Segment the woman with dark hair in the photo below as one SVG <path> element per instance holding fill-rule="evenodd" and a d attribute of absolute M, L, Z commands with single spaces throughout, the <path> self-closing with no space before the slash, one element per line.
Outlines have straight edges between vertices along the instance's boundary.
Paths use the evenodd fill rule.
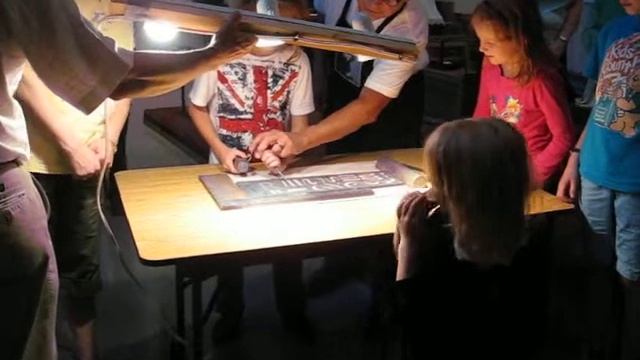
<path fill-rule="evenodd" d="M 499 119 L 482 119 L 485 121 L 458 121 L 441 125 L 428 139 L 425 146 L 425 172 L 432 186 L 427 193 L 416 192 L 408 195 L 398 207 L 398 222 L 394 245 L 398 261 L 396 276 L 402 314 L 407 357 L 411 359 L 425 358 L 430 354 L 449 359 L 466 357 L 500 359 L 524 359 L 533 354 L 544 324 L 545 296 L 544 246 L 537 241 L 525 236 L 525 209 L 531 181 L 525 140 L 513 126 Z"/>

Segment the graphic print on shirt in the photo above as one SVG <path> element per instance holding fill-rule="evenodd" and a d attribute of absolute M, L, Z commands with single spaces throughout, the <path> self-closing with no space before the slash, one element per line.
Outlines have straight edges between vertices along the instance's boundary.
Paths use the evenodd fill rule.
<path fill-rule="evenodd" d="M 290 96 L 300 72 L 300 65 L 271 61 L 251 62 L 234 62 L 221 67 L 217 72 L 217 114 L 219 123 L 218 132 L 221 139 L 227 146 L 243 150 L 247 150 L 255 135 L 270 130 L 280 130 L 285 131 L 285 125 L 289 118 Z"/>
<path fill-rule="evenodd" d="M 594 107 L 592 116 L 596 125 L 609 129 L 625 137 L 633 137 L 638 133 L 640 120 L 640 32 L 629 37 L 620 40 L 612 44 L 603 63 L 596 93 L 596 103 Z"/>
<path fill-rule="evenodd" d="M 505 107 L 500 111 L 497 101 L 496 96 L 490 96 L 490 102 L 491 116 L 496 117 L 513 124 L 517 124 L 521 120 L 522 107 L 519 100 L 512 96 L 506 96 Z"/>

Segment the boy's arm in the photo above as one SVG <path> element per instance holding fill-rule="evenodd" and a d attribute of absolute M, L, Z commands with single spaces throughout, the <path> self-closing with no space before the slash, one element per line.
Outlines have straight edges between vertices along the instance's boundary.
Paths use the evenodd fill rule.
<path fill-rule="evenodd" d="M 209 114 L 208 107 L 216 95 L 217 81 L 217 72 L 213 71 L 202 75 L 195 79 L 189 96 L 190 100 L 187 110 L 192 120 L 198 131 L 215 155 L 218 161 L 226 170 L 236 173 L 237 171 L 233 163 L 234 157 L 246 157 L 245 153 L 239 150 L 228 147 L 220 138 Z"/>
<path fill-rule="evenodd" d="M 571 151 L 563 173 L 559 181 L 556 195 L 563 200 L 569 202 L 575 201 L 577 198 L 579 186 L 579 157 L 587 132 L 589 124 L 587 122 L 578 140 L 574 146 L 574 150 Z"/>
<path fill-rule="evenodd" d="M 203 107 L 190 103 L 187 108 L 190 117 L 199 133 L 214 152 L 216 156 L 220 155 L 220 150 L 222 147 L 226 147 L 219 137 L 216 130 L 213 125 L 209 116 L 207 107 Z"/>
<path fill-rule="evenodd" d="M 22 105 L 30 109 L 34 116 L 32 120 L 40 121 L 53 136 L 56 142 L 67 156 L 75 175 L 79 177 L 89 177 L 97 174 L 100 170 L 100 162 L 98 157 L 76 133 L 69 130 L 73 128 L 71 122 L 63 115 L 59 111 L 50 100 L 53 94 L 36 74 L 31 67 L 27 65 L 24 70 L 23 78 L 16 92 L 16 96 L 22 103 Z"/>
<path fill-rule="evenodd" d="M 197 130 L 207 143 L 216 156 L 220 163 L 228 170 L 232 172 L 237 172 L 233 164 L 233 160 L 236 156 L 245 157 L 247 156 L 241 151 L 236 149 L 230 148 L 223 143 L 219 137 L 216 130 L 211 121 L 207 107 L 203 107 L 190 103 L 187 108 L 189 114 Z"/>

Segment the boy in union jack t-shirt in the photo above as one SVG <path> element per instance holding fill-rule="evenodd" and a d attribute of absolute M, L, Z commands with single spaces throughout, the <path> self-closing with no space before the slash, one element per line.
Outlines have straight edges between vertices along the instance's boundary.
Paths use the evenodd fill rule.
<path fill-rule="evenodd" d="M 314 111 L 313 94 L 309 61 L 305 53 L 296 47 L 283 45 L 275 47 L 254 48 L 251 53 L 205 74 L 195 80 L 190 96 L 189 112 L 197 128 L 211 148 L 210 163 L 219 163 L 231 172 L 237 172 L 233 164 L 234 157 L 247 157 L 246 152 L 255 135 L 271 130 L 291 131 L 295 132 L 307 127 L 309 114 Z M 261 159 L 269 166 L 268 157 Z"/>
<path fill-rule="evenodd" d="M 308 115 L 315 110 L 309 59 L 303 51 L 296 47 L 284 45 L 272 47 L 261 47 L 259 42 L 251 53 L 205 74 L 195 80 L 190 96 L 189 113 L 199 131 L 211 148 L 210 163 L 220 163 L 227 171 L 238 173 L 232 161 L 236 157 L 245 157 L 255 135 L 269 130 L 300 131 L 308 126 Z M 285 329 L 297 334 L 303 334 L 311 330 L 305 313 L 306 301 L 302 276 L 302 263 L 296 258 L 273 263 L 273 271 L 276 301 Z M 239 334 L 244 307 L 243 294 L 243 274 L 241 266 L 232 265 L 218 273 L 218 291 L 217 311 L 221 317 L 214 325 L 212 336 L 215 343 L 226 342 Z M 278 0 L 280 16 L 303 18 L 306 10 L 301 0 Z M 270 169 L 281 166 L 280 160 L 276 155 L 264 153 L 260 159 Z M 241 6 L 248 10 L 254 10 L 256 1 L 246 0 Z"/>

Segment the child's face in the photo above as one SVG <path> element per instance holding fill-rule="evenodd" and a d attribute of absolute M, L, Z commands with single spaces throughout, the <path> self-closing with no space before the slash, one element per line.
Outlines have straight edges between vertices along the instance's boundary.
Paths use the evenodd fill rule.
<path fill-rule="evenodd" d="M 498 31 L 492 23 L 485 21 L 475 21 L 473 25 L 474 30 L 479 39 L 480 43 L 479 50 L 484 54 L 486 59 L 491 63 L 495 65 L 502 65 L 515 62 L 517 61 L 517 56 L 520 52 L 518 45 L 515 41 L 509 39 Z"/>
<path fill-rule="evenodd" d="M 620 0 L 620 3 L 622 7 L 623 7 L 627 14 L 632 15 L 636 15 L 640 14 L 640 0 Z"/>

